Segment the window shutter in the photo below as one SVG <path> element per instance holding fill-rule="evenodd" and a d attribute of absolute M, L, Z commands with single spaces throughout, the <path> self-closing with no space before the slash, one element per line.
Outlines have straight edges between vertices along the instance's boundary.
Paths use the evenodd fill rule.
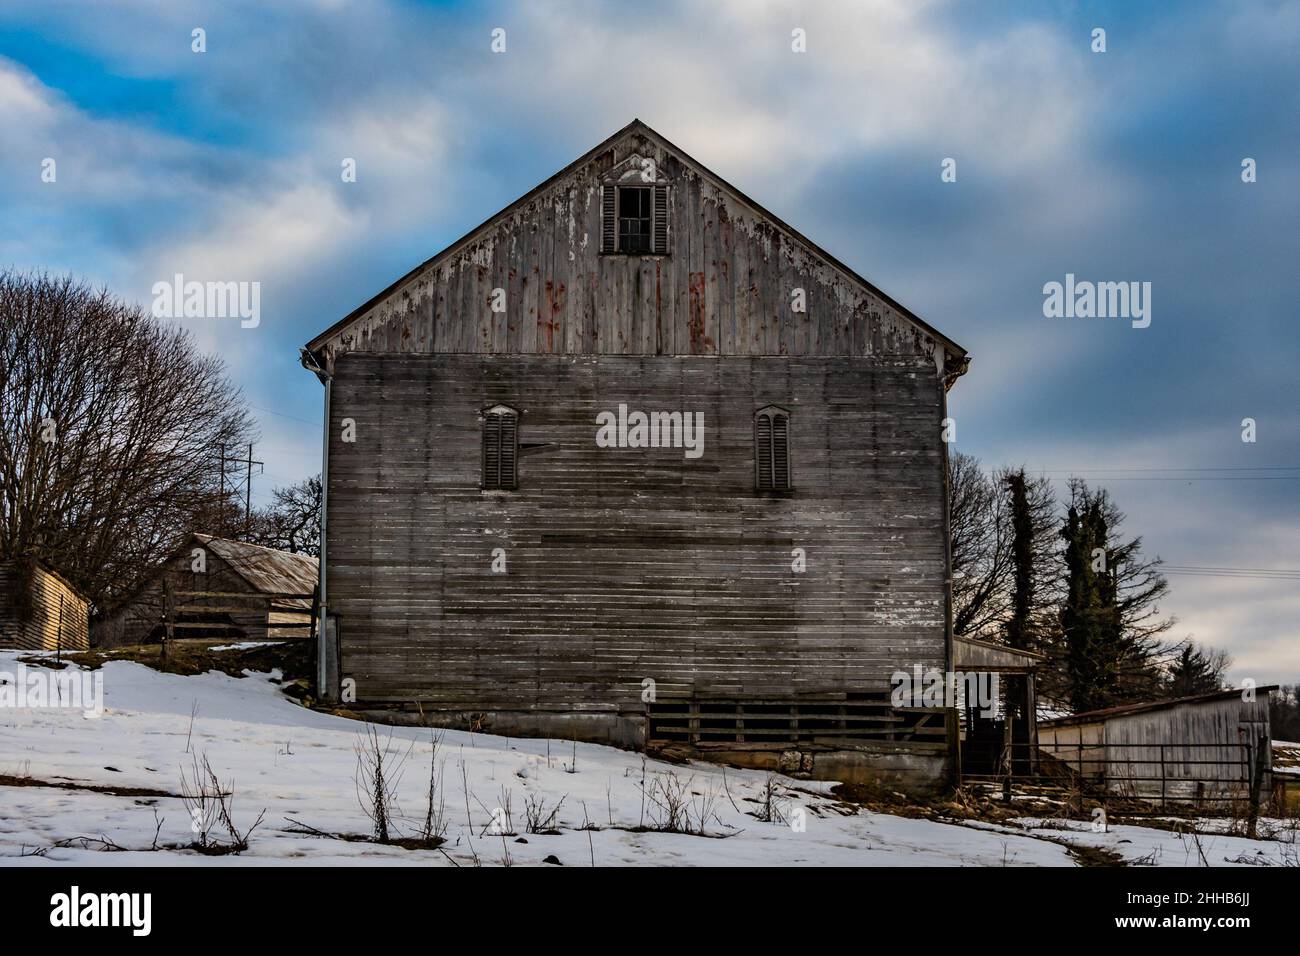
<path fill-rule="evenodd" d="M 496 487 L 499 474 L 500 456 L 500 446 L 501 416 L 497 414 L 489 414 L 485 417 L 483 443 L 483 475 L 482 484 L 484 489 L 492 489 Z"/>
<path fill-rule="evenodd" d="M 668 254 L 668 187 L 664 185 L 655 185 L 653 189 L 653 225 L 652 252 L 658 254 Z"/>
<path fill-rule="evenodd" d="M 772 417 L 773 485 L 774 490 L 788 490 L 790 486 L 789 452 L 788 445 L 788 416 L 778 414 Z"/>
<path fill-rule="evenodd" d="M 502 415 L 500 434 L 500 462 L 499 487 L 506 489 L 515 489 L 517 484 L 517 416 L 510 414 Z"/>
<path fill-rule="evenodd" d="M 517 488 L 518 428 L 518 416 L 514 411 L 503 410 L 486 413 L 484 417 L 482 472 L 482 487 L 486 490 L 511 490 Z"/>
<path fill-rule="evenodd" d="M 789 416 L 783 412 L 764 410 L 756 414 L 755 421 L 755 478 L 757 491 L 786 491 L 791 489 L 791 473 L 789 447 Z"/>
<path fill-rule="evenodd" d="M 611 184 L 602 185 L 602 214 L 601 253 L 611 253 L 616 252 L 617 222 L 616 201 L 617 187 Z"/>
<path fill-rule="evenodd" d="M 772 421 L 770 415 L 762 414 L 757 417 L 755 429 L 756 441 L 755 453 L 756 457 L 756 482 L 759 490 L 770 490 L 772 486 L 772 477 L 773 473 L 771 452 L 772 438 Z"/>

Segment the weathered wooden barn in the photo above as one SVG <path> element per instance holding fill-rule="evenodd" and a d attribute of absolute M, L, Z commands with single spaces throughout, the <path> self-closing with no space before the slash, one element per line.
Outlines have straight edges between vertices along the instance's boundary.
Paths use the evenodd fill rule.
<path fill-rule="evenodd" d="M 1267 800 L 1272 766 L 1269 697 L 1276 685 L 1246 690 L 1226 690 L 1196 696 L 1119 706 L 1038 722 L 1038 748 L 1044 759 L 1066 766 L 1079 779 L 1114 794 L 1167 803 L 1211 803 L 1248 798 L 1252 782 L 1259 776 L 1259 797 Z"/>
<path fill-rule="evenodd" d="M 0 647 L 58 651 L 88 648 L 89 618 L 89 604 L 87 598 L 57 572 L 39 561 L 0 561 Z"/>
<path fill-rule="evenodd" d="M 170 617 L 172 639 L 217 637 L 251 641 L 311 638 L 312 602 L 319 572 L 317 558 L 197 533 L 190 536 L 139 588 L 93 621 L 92 640 L 97 648 L 159 642 L 167 632 Z"/>
<path fill-rule="evenodd" d="M 952 710 L 890 706 L 890 673 L 916 664 L 945 670 L 951 661 L 944 442 L 947 391 L 968 366 L 965 350 L 638 120 L 634 121 L 307 343 L 301 360 L 324 383 L 326 415 L 321 693 L 372 710 L 513 734 L 552 734 L 633 746 L 665 747 L 823 775 L 885 775 L 933 783 L 952 771 Z"/>

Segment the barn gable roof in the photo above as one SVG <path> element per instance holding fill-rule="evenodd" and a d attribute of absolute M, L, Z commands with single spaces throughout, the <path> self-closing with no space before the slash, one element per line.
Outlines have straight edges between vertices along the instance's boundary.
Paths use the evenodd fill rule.
<path fill-rule="evenodd" d="M 313 368 L 316 350 L 421 274 L 480 238 L 498 223 L 630 135 L 638 134 L 652 141 L 737 201 L 743 204 L 847 279 L 886 304 L 925 334 L 933 338 L 943 348 L 945 376 L 949 382 L 964 373 L 969 362 L 966 350 L 832 255 L 638 119 L 631 122 L 534 188 L 407 273 L 312 339 L 304 349 L 304 365 L 321 375 L 319 367 Z"/>
<path fill-rule="evenodd" d="M 318 580 L 318 559 L 312 557 L 194 532 L 187 537 L 162 561 L 128 591 L 104 608 L 98 609 L 96 615 L 100 620 L 111 619 L 133 604 L 156 582 L 160 580 L 169 566 L 187 552 L 196 543 L 210 550 L 224 561 L 257 593 L 275 594 L 280 593 L 309 594 L 313 592 Z M 293 607 L 310 607 L 310 599 L 279 599 L 275 603 Z"/>
<path fill-rule="evenodd" d="M 311 593 L 317 582 L 319 570 L 318 560 L 311 556 L 292 553 L 244 542 L 195 533 L 192 537 L 221 558 L 255 590 L 261 593 Z"/>

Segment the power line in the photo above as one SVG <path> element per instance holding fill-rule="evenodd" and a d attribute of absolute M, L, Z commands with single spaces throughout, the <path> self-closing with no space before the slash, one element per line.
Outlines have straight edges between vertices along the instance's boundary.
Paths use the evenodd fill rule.
<path fill-rule="evenodd" d="M 1241 572 L 1293 574 L 1300 575 L 1300 569 L 1272 569 L 1207 566 L 1192 566 L 1168 565 L 1167 568 L 1176 568 L 1180 570 L 1195 570 Z"/>
<path fill-rule="evenodd" d="M 318 420 L 310 420 L 262 407 L 253 405 L 247 406 L 255 410 L 264 412 L 310 425 L 318 426 L 322 423 Z"/>
<path fill-rule="evenodd" d="M 1258 569 L 1214 568 L 1195 566 L 1183 566 L 1161 565 L 1157 570 L 1161 573 L 1176 575 L 1245 579 L 1252 580 L 1293 581 L 1300 582 L 1300 570 L 1282 569 Z"/>
<path fill-rule="evenodd" d="M 1211 476 L 1201 477 L 1179 475 L 1157 476 L 1127 476 L 1104 473 L 1086 472 L 1069 472 L 1074 477 L 1088 477 L 1108 481 L 1172 481 L 1191 482 L 1214 481 L 1249 481 L 1272 480 L 1300 480 L 1300 474 L 1294 475 Z M 1051 480 L 1061 480 L 1061 478 L 1043 475 Z"/>
<path fill-rule="evenodd" d="M 1164 481 L 1187 482 L 1223 481 L 1296 480 L 1300 480 L 1300 475 L 1272 476 L 1230 476 L 1202 477 L 1173 475 L 1165 476 L 1127 476 L 1078 472 L 1073 472 L 1072 476 L 1083 477 L 1091 477 L 1098 480 L 1109 481 Z M 1052 480 L 1058 481 L 1063 479 L 1057 477 L 1045 476 Z"/>
<path fill-rule="evenodd" d="M 1251 464 L 1251 466 L 1231 466 L 1227 464 L 1221 467 L 1198 468 L 1190 467 L 1185 468 L 1176 464 L 1170 464 L 1170 466 L 1147 468 L 1110 468 L 1093 466 L 1079 471 L 1074 468 L 1035 468 L 1039 472 L 1050 471 L 1064 472 L 1085 471 L 1300 471 L 1300 464 Z"/>

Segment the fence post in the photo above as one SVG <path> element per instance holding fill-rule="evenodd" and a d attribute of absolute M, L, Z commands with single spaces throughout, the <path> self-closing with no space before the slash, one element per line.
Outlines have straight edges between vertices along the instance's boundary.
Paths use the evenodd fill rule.
<path fill-rule="evenodd" d="M 1004 803 L 1009 806 L 1012 798 L 1012 780 L 1014 756 L 1012 751 L 1013 745 L 1012 725 L 1009 713 L 1004 710 L 1004 725 L 1002 763 L 1005 774 L 1003 789 Z"/>
<path fill-rule="evenodd" d="M 1078 771 L 1076 778 L 1078 793 L 1078 811 L 1080 815 L 1084 812 L 1084 795 L 1085 781 L 1084 754 L 1082 741 L 1083 731 L 1082 727 L 1079 728 L 1078 751 Z"/>
<path fill-rule="evenodd" d="M 1166 768 L 1166 745 L 1162 743 L 1160 748 L 1161 810 L 1165 811 L 1167 803 Z"/>
<path fill-rule="evenodd" d="M 164 591 L 165 629 L 160 652 L 160 664 L 163 671 L 167 671 L 169 650 L 174 634 L 174 598 L 171 583 L 164 575 L 163 587 Z"/>
<path fill-rule="evenodd" d="M 1099 778 L 1102 797 L 1103 807 L 1105 807 L 1105 794 L 1107 793 L 1109 785 L 1109 773 L 1111 758 L 1110 744 L 1107 741 L 1103 746 L 1101 757 L 1100 772 Z"/>
<path fill-rule="evenodd" d="M 1256 751 L 1254 755 L 1254 764 L 1250 790 L 1250 805 L 1247 830 L 1247 837 L 1253 839 L 1257 838 L 1257 823 L 1259 814 L 1263 775 L 1266 771 L 1267 761 L 1267 749 L 1271 745 L 1268 737 L 1260 736 L 1256 742 Z"/>

